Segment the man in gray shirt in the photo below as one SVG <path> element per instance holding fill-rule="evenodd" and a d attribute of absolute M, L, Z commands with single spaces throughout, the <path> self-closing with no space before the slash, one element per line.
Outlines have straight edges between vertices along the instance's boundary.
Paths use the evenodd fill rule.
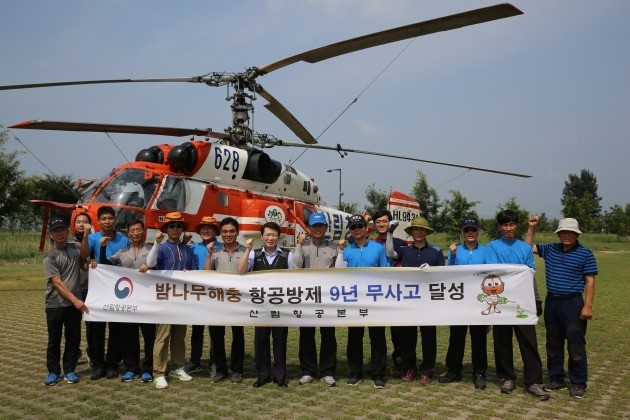
<path fill-rule="evenodd" d="M 64 219 L 56 217 L 49 220 L 48 231 L 54 245 L 43 260 L 43 268 L 47 279 L 46 294 L 46 315 L 48 334 L 48 340 L 46 362 L 49 375 L 43 384 L 51 387 L 61 380 L 61 368 L 60 364 L 62 335 L 65 335 L 65 344 L 63 356 L 63 367 L 65 374 L 65 380 L 69 383 L 78 383 L 79 379 L 75 372 L 76 365 L 78 360 L 81 334 L 81 323 L 82 313 L 90 312 L 82 299 L 80 276 L 80 270 L 87 271 L 87 266 L 80 253 L 80 245 L 76 243 L 69 243 L 69 223 Z"/>
<path fill-rule="evenodd" d="M 237 242 L 239 231 L 239 224 L 233 217 L 226 217 L 220 222 L 219 230 L 224 246 L 215 250 L 213 242 L 207 244 L 208 253 L 203 268 L 207 270 L 236 273 L 238 272 L 238 264 L 242 256 L 247 252 L 245 247 Z M 210 329 L 211 344 L 214 354 L 214 358 L 217 368 L 216 374 L 211 377 L 211 382 L 216 383 L 227 379 L 227 360 L 225 346 L 225 326 L 213 326 Z M 232 339 L 230 368 L 231 372 L 230 379 L 232 383 L 241 383 L 243 378 L 243 367 L 245 351 L 244 336 L 244 326 L 232 326 Z"/>
<path fill-rule="evenodd" d="M 328 225 L 326 217 L 323 213 L 314 213 L 309 217 L 310 235 L 310 241 L 306 241 L 304 234 L 299 235 L 293 258 L 293 268 L 305 268 L 318 269 L 334 267 L 338 252 L 338 247 L 325 238 Z M 315 337 L 315 327 L 300 327 L 299 352 L 299 357 L 302 374 L 299 383 L 303 385 L 312 382 L 318 371 Z M 334 327 L 320 327 L 321 343 L 319 369 L 321 373 L 323 382 L 330 386 L 335 386 L 336 361 L 337 345 Z"/>

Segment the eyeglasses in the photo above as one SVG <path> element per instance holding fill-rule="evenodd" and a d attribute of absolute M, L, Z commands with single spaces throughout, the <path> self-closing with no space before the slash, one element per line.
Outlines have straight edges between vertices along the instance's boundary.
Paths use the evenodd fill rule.
<path fill-rule="evenodd" d="M 167 225 L 168 228 L 173 229 L 181 229 L 183 228 L 183 224 L 181 223 L 171 223 Z"/>
<path fill-rule="evenodd" d="M 349 230 L 353 231 L 351 230 L 361 229 L 365 227 L 365 225 L 354 225 L 350 227 L 349 226 Z"/>
<path fill-rule="evenodd" d="M 465 233 L 473 232 L 473 233 L 478 231 L 478 229 L 473 227 L 466 227 L 468 228 L 464 228 L 463 231 Z"/>

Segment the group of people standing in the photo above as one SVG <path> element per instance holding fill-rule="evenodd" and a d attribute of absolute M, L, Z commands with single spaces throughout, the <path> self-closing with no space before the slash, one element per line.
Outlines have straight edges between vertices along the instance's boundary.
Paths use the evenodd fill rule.
<path fill-rule="evenodd" d="M 534 234 L 539 217 L 531 216 L 525 242 L 517 239 L 518 215 L 510 210 L 501 211 L 496 217 L 501 237 L 484 246 L 478 242 L 480 227 L 475 217 L 466 217 L 461 224 L 462 243 L 450 245 L 446 259 L 440 248 L 429 243 L 427 237 L 435 231 L 424 217 L 415 218 L 404 231 L 413 239 L 410 245 L 392 236 L 396 226 L 389 211 L 380 211 L 372 216 L 377 237 L 369 238 L 367 218 L 356 213 L 347 220 L 350 237 L 335 244 L 326 238 L 328 219 L 320 212 L 309 217 L 310 239 L 300 234 L 294 251 L 279 247 L 280 226 L 271 221 L 261 227 L 262 248 L 254 250 L 252 238 L 243 245 L 238 243 L 239 223 L 229 216 L 219 222 L 212 217 L 205 217 L 195 228 L 202 241 L 191 246 L 184 234 L 189 226 L 178 212 L 167 214 L 153 245 L 146 244 L 144 223 L 135 219 L 128 224 L 128 238 L 114 231 L 115 211 L 106 205 L 97 211 L 101 232 L 91 234 L 88 214 L 76 216 L 76 238 L 70 239 L 67 221 L 59 218 L 50 220 L 49 232 L 53 245 L 44 260 L 44 269 L 47 279 L 46 308 L 49 336 L 47 356 L 48 377 L 44 385 L 54 385 L 63 378 L 71 384 L 80 381 L 75 371 L 79 356 L 81 315 L 90 311 L 85 305 L 87 269 L 98 264 L 117 265 L 145 272 L 150 268 L 161 270 L 212 270 L 243 273 L 263 270 L 356 267 L 408 267 L 479 264 L 523 264 L 535 269 L 534 252 L 546 260 L 547 291 L 544 317 L 547 330 L 547 362 L 549 381 L 543 385 L 542 365 L 534 325 L 498 326 L 492 327 L 496 373 L 501 382 L 500 392 L 510 394 L 515 388 L 516 376 L 513 359 L 513 333 L 518 342 L 523 362 L 525 392 L 542 401 L 549 399 L 548 392 L 567 388 L 564 366 L 564 346 L 568 342 L 570 395 L 580 398 L 585 394 L 587 375 L 585 341 L 586 323 L 592 316 L 596 263 L 592 252 L 578 243 L 579 229 L 576 219 L 561 219 L 557 231 L 560 243 L 534 244 Z M 205 326 L 193 326 L 190 360 L 186 363 L 186 325 L 110 323 L 107 351 L 105 356 L 105 323 L 89 322 L 86 326 L 89 359 L 92 366 L 91 379 L 119 377 L 118 364 L 122 360 L 125 372 L 121 381 L 131 381 L 138 377 L 144 382 L 154 382 L 157 389 L 168 388 L 167 376 L 185 381 L 192 380 L 191 373 L 199 371 Z M 437 327 L 420 326 L 422 361 L 417 366 L 418 327 L 391 326 L 393 376 L 407 383 L 416 381 L 428 386 L 433 379 L 437 355 Z M 461 382 L 466 335 L 470 331 L 474 388 L 486 389 L 488 326 L 451 326 L 446 362 L 447 371 L 437 379 L 441 383 Z M 320 359 L 318 363 L 315 327 L 299 327 L 300 385 L 310 384 L 318 375 L 327 386 L 336 386 L 337 342 L 334 327 L 321 327 Z M 283 388 L 287 386 L 286 367 L 287 327 L 255 327 L 254 338 L 256 379 L 252 386 L 257 388 L 272 382 Z M 212 382 L 242 382 L 245 347 L 243 327 L 232 327 L 232 344 L 229 370 L 225 346 L 225 326 L 210 326 Z M 386 328 L 372 326 L 368 328 L 371 356 L 370 375 L 375 388 L 384 388 L 387 362 Z M 349 327 L 346 354 L 348 372 L 347 385 L 356 386 L 363 380 L 363 349 L 364 327 Z M 535 281 L 532 275 L 538 317 L 543 311 Z M 144 337 L 144 363 L 140 365 L 139 329 Z M 60 354 L 62 330 L 66 337 L 61 377 Z"/>

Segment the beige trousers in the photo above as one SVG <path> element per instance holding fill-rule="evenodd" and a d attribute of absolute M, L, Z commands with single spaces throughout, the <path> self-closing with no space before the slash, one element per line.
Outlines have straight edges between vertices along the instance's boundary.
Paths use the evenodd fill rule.
<path fill-rule="evenodd" d="M 178 325 L 158 324 L 156 327 L 156 334 L 153 352 L 153 368 L 155 377 L 165 376 L 168 365 L 168 353 L 170 348 L 172 370 L 180 368 L 185 364 L 185 357 L 186 347 L 185 338 L 187 325 Z"/>

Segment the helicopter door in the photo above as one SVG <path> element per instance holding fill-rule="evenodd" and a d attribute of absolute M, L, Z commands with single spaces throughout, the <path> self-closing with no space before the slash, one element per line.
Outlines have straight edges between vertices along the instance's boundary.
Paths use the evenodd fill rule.
<path fill-rule="evenodd" d="M 177 211 L 184 213 L 195 215 L 198 213 L 205 191 L 206 183 L 193 180 L 172 175 L 165 175 L 158 198 L 155 203 L 154 208 L 160 210 L 168 212 Z"/>

